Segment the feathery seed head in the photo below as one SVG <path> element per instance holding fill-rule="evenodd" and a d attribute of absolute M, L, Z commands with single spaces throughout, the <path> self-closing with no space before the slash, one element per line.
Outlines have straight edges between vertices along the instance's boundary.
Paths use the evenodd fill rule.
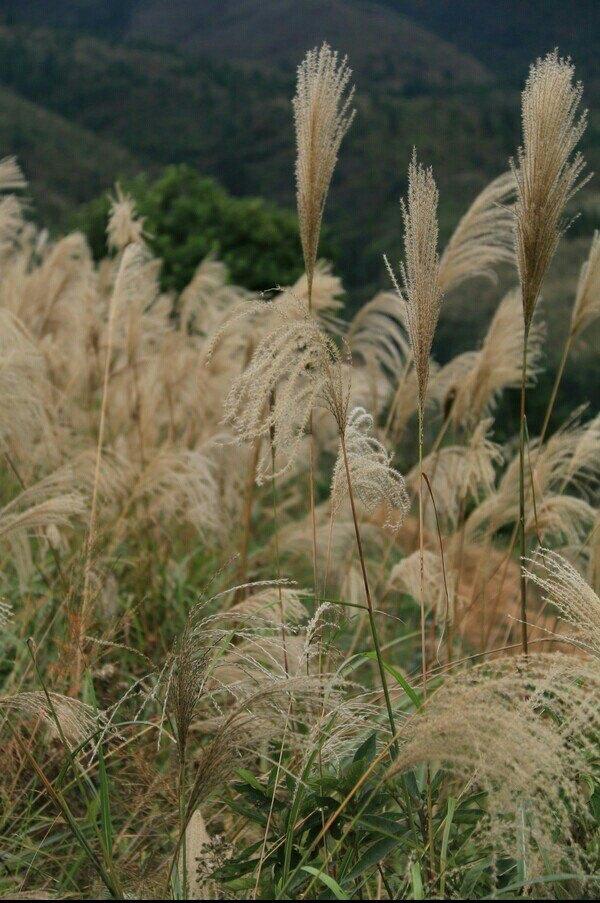
<path fill-rule="evenodd" d="M 600 315 L 600 232 L 595 231 L 586 262 L 582 265 L 577 287 L 575 301 L 571 318 L 571 332 L 573 336 L 577 336 L 597 319 Z"/>
<path fill-rule="evenodd" d="M 566 205 L 581 185 L 580 177 L 584 167 L 584 159 L 575 149 L 586 125 L 586 113 L 579 114 L 578 110 L 582 94 L 582 85 L 573 83 L 574 66 L 554 51 L 536 62 L 531 68 L 522 97 L 523 144 L 511 165 L 517 185 L 517 198 L 515 206 L 515 237 L 517 261 L 521 284 L 525 328 L 529 328 L 540 293 L 544 277 L 565 227 L 563 216 Z"/>
<path fill-rule="evenodd" d="M 298 68 L 296 93 L 293 102 L 297 149 L 296 170 L 297 204 L 301 238 L 310 295 L 316 260 L 321 222 L 329 186 L 337 160 L 340 144 L 354 117 L 351 107 L 354 89 L 347 90 L 351 74 L 345 58 L 338 64 L 338 55 L 324 42 L 320 47 L 309 51 Z"/>
<path fill-rule="evenodd" d="M 572 638 L 576 643 L 600 658 L 600 599 L 594 590 L 572 564 L 559 554 L 546 548 L 541 548 L 532 559 L 528 559 L 529 565 L 526 572 L 530 580 L 538 586 L 544 594 L 544 600 L 555 606 L 564 620 L 577 628 L 578 635 Z"/>
<path fill-rule="evenodd" d="M 385 507 L 386 519 L 385 526 L 393 530 L 399 529 L 409 508 L 409 501 L 402 475 L 391 466 L 391 456 L 380 441 L 372 435 L 373 417 L 362 408 L 354 408 L 349 415 L 342 434 L 345 445 L 352 492 L 360 501 L 368 513 L 372 514 L 381 506 Z M 331 492 L 333 511 L 337 510 L 348 495 L 349 490 L 344 458 L 341 448 L 333 472 Z"/>
<path fill-rule="evenodd" d="M 107 227 L 107 239 L 108 247 L 117 251 L 121 251 L 131 243 L 141 243 L 143 236 L 143 219 L 138 217 L 133 199 L 122 191 L 121 187 L 117 184 L 114 198 L 111 198 L 111 206 L 109 219 Z"/>
<path fill-rule="evenodd" d="M 10 156 L 0 160 L 0 191 L 10 191 L 25 188 L 27 183 L 25 178 L 14 156 Z"/>
<path fill-rule="evenodd" d="M 438 236 L 437 208 L 438 202 L 438 192 L 431 168 L 425 168 L 417 161 L 416 150 L 414 150 L 408 173 L 408 198 L 401 201 L 404 230 L 405 259 L 401 266 L 401 287 L 386 258 L 386 264 L 395 287 L 402 302 L 406 307 L 406 317 L 417 377 L 420 408 L 424 406 L 429 374 L 429 359 L 444 293 L 440 284 L 440 268 L 437 248 Z"/>
<path fill-rule="evenodd" d="M 440 287 L 445 293 L 469 279 L 480 277 L 495 280 L 494 268 L 502 262 L 514 262 L 513 212 L 508 203 L 515 195 L 515 178 L 511 171 L 493 180 L 477 197 L 456 227 L 440 259 Z"/>

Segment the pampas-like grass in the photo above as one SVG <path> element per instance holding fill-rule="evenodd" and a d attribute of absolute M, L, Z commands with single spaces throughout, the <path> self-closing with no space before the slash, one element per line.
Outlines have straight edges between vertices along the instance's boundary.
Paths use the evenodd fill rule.
<path fill-rule="evenodd" d="M 299 191 L 306 271 L 293 285 L 272 290 L 267 301 L 229 284 L 226 268 L 212 255 L 202 262 L 184 292 L 164 294 L 133 203 L 117 189 L 109 226 L 110 257 L 96 265 L 81 234 L 54 240 L 27 222 L 14 195 L 0 200 L 0 450 L 5 465 L 0 516 L 2 562 L 1 641 L 7 652 L 3 729 L 11 730 L 1 788 L 12 852 L 4 883 L 11 891 L 34 875 L 20 839 L 51 825 L 38 793 L 64 793 L 77 829 L 82 813 L 95 811 L 97 788 L 109 788 L 110 804 L 97 796 L 101 839 L 92 825 L 76 836 L 112 896 L 213 893 L 212 868 L 226 863 L 227 854 L 203 862 L 201 890 L 194 867 L 206 831 L 249 871 L 241 880 L 215 877 L 215 894 L 244 893 L 245 880 L 261 895 L 310 896 L 302 865 L 317 861 L 348 896 L 417 895 L 419 873 L 429 894 L 457 893 L 464 874 L 478 874 L 476 895 L 492 891 L 494 861 L 560 895 L 564 889 L 551 870 L 593 873 L 580 843 L 587 841 L 586 787 L 595 780 L 598 720 L 599 422 L 575 416 L 553 434 L 528 441 L 523 511 L 527 543 L 550 545 L 526 564 L 536 642 L 560 643 L 570 654 L 499 661 L 519 626 L 517 561 L 506 535 L 519 517 L 519 465 L 510 439 L 500 454 L 489 418 L 499 393 L 538 372 L 542 333 L 534 316 L 527 325 L 517 292 L 501 301 L 480 349 L 461 355 L 437 374 L 430 350 L 443 293 L 509 262 L 508 227 L 526 208 L 511 207 L 512 175 L 497 180 L 474 201 L 438 261 L 435 182 L 413 157 L 404 214 L 406 259 L 395 292 L 379 293 L 346 324 L 342 320 L 343 284 L 326 264 L 316 262 L 320 218 L 342 133 L 348 124 L 347 70 L 324 48 L 302 67 L 297 96 Z M 53 831 L 35 853 L 38 875 L 67 894 L 84 888 L 68 864 L 80 855 L 69 834 Z M 29 631 L 39 640 L 38 677 L 58 690 L 69 679 L 110 711 L 110 728 L 75 698 L 38 694 L 18 649 Z M 594 238 L 577 290 L 569 334 L 580 335 L 597 316 L 598 237 Z M 98 738 L 82 781 L 84 799 L 60 767 L 64 749 L 94 733 Z M 378 850 L 366 832 L 386 824 L 402 842 L 353 881 L 346 870 Z M 463 791 L 482 788 L 477 829 L 461 820 Z M 231 779 L 238 767 L 259 801 L 255 822 Z M 397 459 L 419 497 L 419 548 Z M 517 172 L 521 201 L 529 188 L 529 132 Z M 419 660 L 415 612 L 407 594 L 420 602 L 422 684 L 411 693 Z M 14 165 L 0 164 L 0 190 L 23 187 Z M 445 414 L 436 438 L 423 429 L 424 413 Z M 419 417 L 419 467 L 414 465 L 410 418 Z M 67 744 L 39 742 L 56 726 L 55 707 Z M 340 817 L 326 815 L 330 792 Z M 22 767 L 26 758 L 37 776 L 33 784 Z M 356 758 L 357 749 L 374 751 L 374 760 Z M 535 152 L 555 161 L 550 143 Z M 277 477 L 275 498 L 262 484 Z M 527 90 L 540 93 L 539 72 Z M 178 878 L 166 888 L 167 869 Z M 587 566 L 591 587 L 578 573 Z M 386 774 L 390 753 L 398 765 Z"/>
<path fill-rule="evenodd" d="M 450 679 L 429 699 L 421 716 L 411 719 L 400 731 L 400 753 L 390 772 L 397 773 L 423 763 L 444 769 L 460 786 L 480 787 L 486 794 L 487 817 L 478 828 L 481 843 L 488 845 L 495 865 L 505 854 L 523 862 L 526 877 L 533 879 L 548 872 L 584 868 L 586 853 L 573 836 L 571 826 L 574 814 L 586 820 L 586 799 L 580 776 L 586 769 L 587 750 L 599 726 L 597 713 L 590 704 L 600 691 L 598 670 L 567 657 L 555 655 L 496 661 Z"/>
<path fill-rule="evenodd" d="M 575 420 L 556 433 L 542 446 L 536 438 L 531 443 L 531 457 L 532 465 L 526 491 L 527 512 L 526 528 L 527 534 L 536 533 L 541 537 L 546 536 L 577 544 L 583 539 L 594 518 L 594 510 L 586 499 L 595 488 L 598 476 L 599 433 L 597 419 L 582 425 Z M 519 513 L 519 460 L 517 456 L 509 462 L 496 491 L 475 508 L 467 521 L 467 529 L 470 534 L 478 533 L 484 525 L 493 532 L 517 520 Z"/>
<path fill-rule="evenodd" d="M 593 323 L 600 315 L 600 232 L 596 231 L 591 242 L 588 258 L 581 268 L 571 319 L 570 331 L 575 336 L 579 335 Z"/>
<path fill-rule="evenodd" d="M 308 286 L 309 309 L 311 304 L 313 282 L 323 210 L 341 142 L 352 121 L 354 113 L 351 109 L 353 90 L 347 91 L 351 73 L 345 58 L 339 64 L 337 55 L 325 42 L 320 48 L 309 51 L 298 68 L 296 94 L 293 101 L 297 151 L 296 170 L 297 205 Z"/>
<path fill-rule="evenodd" d="M 342 451 L 338 455 L 332 476 L 331 499 L 334 515 L 348 496 L 348 482 L 350 482 L 355 496 L 367 514 L 372 514 L 379 509 L 384 509 L 385 526 L 394 531 L 399 530 L 409 506 L 409 501 L 402 475 L 391 466 L 391 456 L 380 441 L 373 435 L 373 418 L 363 408 L 355 408 L 349 414 L 343 433 L 350 476 L 348 481 Z"/>
<path fill-rule="evenodd" d="M 440 259 L 439 282 L 443 293 L 456 288 L 469 279 L 478 277 L 494 280 L 496 267 L 500 264 L 514 262 L 513 214 L 510 202 L 515 194 L 515 180 L 513 172 L 509 172 L 500 176 L 490 183 L 477 197 L 456 227 Z"/>
<path fill-rule="evenodd" d="M 27 183 L 15 156 L 9 156 L 0 160 L 0 192 L 19 190 L 26 187 Z"/>
<path fill-rule="evenodd" d="M 429 360 L 435 332 L 442 304 L 443 292 L 440 282 L 440 263 L 437 249 L 438 235 L 437 209 L 438 203 L 438 192 L 432 170 L 424 167 L 418 162 L 415 149 L 408 171 L 408 194 L 406 202 L 402 200 L 402 214 L 404 226 L 404 240 L 405 258 L 401 266 L 401 284 L 397 280 L 390 265 L 386 262 L 401 303 L 405 308 L 406 318 L 418 384 L 420 407 L 424 406 L 429 373 Z"/>
<path fill-rule="evenodd" d="M 571 640 L 585 650 L 600 658 L 600 599 L 597 594 L 575 567 L 561 555 L 549 549 L 540 548 L 530 562 L 527 572 L 529 579 L 544 593 L 544 600 L 555 607 L 562 618 L 578 631 Z"/>
<path fill-rule="evenodd" d="M 538 300 L 545 274 L 554 254 L 564 226 L 563 217 L 565 206 L 579 188 L 584 162 L 582 157 L 575 149 L 586 127 L 586 114 L 578 113 L 582 92 L 582 86 L 573 84 L 574 69 L 569 60 L 562 60 L 555 51 L 532 65 L 522 97 L 523 143 L 512 166 L 517 188 L 515 210 L 515 239 L 525 325 L 528 330 Z"/>
<path fill-rule="evenodd" d="M 586 114 L 578 115 L 582 86 L 573 84 L 574 70 L 570 62 L 560 59 L 556 50 L 532 66 L 522 97 L 523 145 L 511 165 L 517 185 L 517 197 L 515 207 L 515 239 L 524 321 L 523 359 L 520 407 L 520 442 L 519 535 L 521 557 L 526 555 L 525 460 L 527 348 L 529 331 L 546 272 L 556 250 L 564 225 L 563 216 L 566 205 L 580 186 L 580 179 L 584 166 L 583 158 L 575 149 L 586 125 Z M 521 616 L 523 627 L 523 651 L 527 653 L 527 582 L 522 571 L 521 582 Z"/>
<path fill-rule="evenodd" d="M 492 493 L 494 489 L 498 465 L 504 460 L 500 447 L 489 438 L 492 423 L 491 419 L 483 419 L 476 426 L 467 444 L 462 446 L 449 445 L 428 455 L 423 462 L 423 471 L 428 474 L 436 504 L 437 514 L 451 530 L 455 529 L 467 503 L 477 503 Z M 419 471 L 416 466 L 408 476 L 408 481 L 411 486 L 418 486 Z M 429 524 L 430 528 L 435 529 L 435 521 Z"/>
<path fill-rule="evenodd" d="M 109 248 L 119 252 L 123 251 L 129 244 L 138 244 L 143 241 L 143 219 L 138 217 L 133 199 L 122 191 L 118 184 L 115 191 L 115 197 L 111 199 L 111 206 L 107 229 L 107 243 Z"/>
<path fill-rule="evenodd" d="M 76 746 L 91 738 L 101 720 L 91 707 L 77 699 L 53 692 L 48 694 L 41 691 L 23 691 L 0 698 L 0 708 L 13 717 L 23 720 L 41 720 L 52 736 L 56 736 L 59 730 L 68 741 Z"/>
<path fill-rule="evenodd" d="M 285 450 L 285 463 L 277 470 L 276 477 L 285 473 L 294 461 L 314 407 L 319 403 L 329 409 L 338 423 L 344 423 L 348 404 L 348 390 L 340 367 L 342 356 L 336 344 L 323 331 L 311 315 L 305 302 L 284 296 L 277 305 L 278 326 L 259 343 L 249 365 L 233 383 L 224 404 L 225 418 L 241 441 L 252 441 L 262 438 L 270 440 L 272 433 L 275 450 Z M 261 458 L 257 470 L 257 482 L 263 482 L 270 476 L 270 452 Z"/>
<path fill-rule="evenodd" d="M 488 328 L 480 350 L 476 352 L 467 352 L 454 358 L 436 376 L 432 389 L 444 404 L 450 398 L 450 414 L 452 422 L 458 425 L 468 425 L 477 422 L 492 410 L 500 395 L 508 388 L 520 388 L 522 373 L 522 355 L 524 331 L 519 290 L 511 290 L 501 301 Z M 542 323 L 534 321 L 528 333 L 527 367 L 527 382 L 532 386 L 541 368 L 542 346 L 545 331 Z"/>

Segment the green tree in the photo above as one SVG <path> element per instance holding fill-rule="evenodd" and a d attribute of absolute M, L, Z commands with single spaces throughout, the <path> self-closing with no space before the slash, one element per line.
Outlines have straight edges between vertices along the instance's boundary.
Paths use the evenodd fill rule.
<path fill-rule="evenodd" d="M 162 280 L 163 287 L 181 290 L 190 280 L 197 265 L 209 253 L 213 252 L 227 265 L 232 281 L 253 290 L 267 289 L 279 284 L 291 284 L 301 273 L 303 268 L 297 220 L 294 214 L 260 198 L 237 198 L 232 196 L 215 180 L 201 176 L 187 165 L 169 166 L 156 181 L 143 174 L 121 185 L 134 198 L 138 212 L 143 217 L 150 247 L 163 261 Z M 95 257 L 99 258 L 107 253 L 105 234 L 110 199 L 105 194 L 88 204 L 77 213 L 75 225 L 86 234 Z"/>

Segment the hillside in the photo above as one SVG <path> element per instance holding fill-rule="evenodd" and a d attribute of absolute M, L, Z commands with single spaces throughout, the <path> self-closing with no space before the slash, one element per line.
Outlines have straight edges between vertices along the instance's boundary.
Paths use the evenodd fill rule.
<path fill-rule="evenodd" d="M 150 0 L 134 6 L 126 33 L 130 38 L 171 43 L 188 53 L 238 63 L 250 63 L 263 69 L 275 65 L 292 70 L 307 48 L 326 40 L 334 47 L 340 47 L 350 57 L 356 76 L 374 83 L 383 82 L 389 87 L 438 87 L 462 84 L 488 84 L 492 78 L 483 65 L 448 42 L 390 8 L 363 0 L 267 0 L 207 0 L 200 4 L 177 0 L 167 5 L 161 0 Z"/>
<path fill-rule="evenodd" d="M 9 152 L 16 155 L 29 180 L 29 192 L 35 203 L 35 212 L 52 223 L 65 221 L 74 206 L 82 203 L 113 184 L 116 177 L 135 174 L 141 168 L 132 155 L 123 148 L 12 92 L 0 85 L 0 145 L 3 154 Z"/>
<path fill-rule="evenodd" d="M 294 150 L 291 107 L 296 64 L 307 47 L 324 37 L 349 56 L 355 70 L 357 119 L 344 144 L 326 212 L 337 268 L 350 292 L 351 307 L 387 283 L 381 258 L 384 251 L 397 258 L 401 251 L 399 198 L 405 190 L 405 171 L 413 146 L 434 169 L 439 183 L 441 240 L 445 239 L 479 189 L 505 168 L 520 139 L 519 92 L 532 57 L 555 44 L 572 54 L 585 85 L 591 120 L 582 146 L 591 171 L 600 169 L 600 132 L 594 62 L 595 43 L 568 24 L 556 3 L 546 4 L 544 17 L 526 17 L 514 2 L 506 3 L 506 16 L 497 16 L 497 5 L 469 2 L 333 0 L 307 0 L 301 4 L 280 0 L 145 1 L 33 0 L 25 5 L 8 0 L 0 15 L 0 138 L 4 152 L 18 153 L 29 177 L 34 208 L 63 226 L 74 207 L 109 187 L 117 177 L 147 170 L 151 175 L 169 163 L 185 163 L 217 179 L 234 195 L 258 195 L 291 207 L 294 202 L 293 168 Z M 467 344 L 480 337 L 497 295 L 477 286 L 469 296 L 470 315 L 466 320 L 459 302 L 449 298 L 436 352 L 445 359 L 447 339 Z M 553 272 L 559 286 L 563 259 L 576 268 L 583 242 L 598 224 L 598 191 L 594 181 L 576 201 L 585 214 L 571 232 L 577 253 L 566 247 Z M 596 6 L 585 2 L 580 7 L 581 21 L 591 27 Z"/>

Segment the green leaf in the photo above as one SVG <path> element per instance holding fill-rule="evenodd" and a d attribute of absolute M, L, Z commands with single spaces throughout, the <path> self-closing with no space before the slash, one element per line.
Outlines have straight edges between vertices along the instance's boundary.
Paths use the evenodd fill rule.
<path fill-rule="evenodd" d="M 361 827 L 370 832 L 398 840 L 400 836 L 409 833 L 409 829 L 405 828 L 403 823 L 389 817 L 373 815 L 363 815 L 357 819 L 357 824 Z"/>
<path fill-rule="evenodd" d="M 338 900 L 347 900 L 351 898 L 344 892 L 337 882 L 329 875 L 311 866 L 304 865 L 306 866 L 302 866 L 302 870 L 312 875 L 319 880 L 329 888 Z"/>
<path fill-rule="evenodd" d="M 110 788 L 102 741 L 98 745 L 98 764 L 101 834 L 101 840 L 108 858 L 110 862 L 112 858 L 114 836 L 110 804 Z M 86 671 L 86 688 L 93 708 L 98 716 L 98 706 L 93 681 L 90 674 Z"/>
<path fill-rule="evenodd" d="M 384 837 L 374 843 L 365 851 L 356 864 L 347 875 L 343 876 L 345 881 L 349 881 L 353 880 L 374 866 L 390 852 L 395 847 L 400 843 L 401 838 L 397 837 Z"/>
<path fill-rule="evenodd" d="M 354 755 L 353 760 L 354 762 L 365 761 L 365 764 L 371 762 L 375 756 L 376 752 L 376 743 L 377 733 L 373 732 L 357 749 Z"/>
<path fill-rule="evenodd" d="M 237 773 L 243 782 L 249 785 L 269 800 L 265 787 L 251 772 L 244 768 L 237 769 Z"/>
<path fill-rule="evenodd" d="M 420 708 L 422 704 L 422 700 L 420 695 L 409 683 L 399 670 L 383 660 L 383 665 L 385 669 L 396 681 L 400 685 L 416 708 Z M 364 653 L 365 657 L 371 660 L 376 659 L 376 653 L 373 651 Z"/>
<path fill-rule="evenodd" d="M 227 800 L 226 805 L 231 809 L 249 820 L 257 823 L 265 827 L 267 824 L 267 817 L 255 809 L 238 802 L 240 801 Z"/>
<path fill-rule="evenodd" d="M 457 801 L 454 797 L 449 797 L 447 801 L 447 812 L 444 823 L 440 856 L 440 894 L 444 898 L 445 890 L 446 872 L 447 854 L 450 832 Z"/>
<path fill-rule="evenodd" d="M 411 882 L 413 894 L 412 898 L 416 900 L 424 899 L 423 887 L 421 871 L 419 862 L 414 862 L 411 867 Z"/>

